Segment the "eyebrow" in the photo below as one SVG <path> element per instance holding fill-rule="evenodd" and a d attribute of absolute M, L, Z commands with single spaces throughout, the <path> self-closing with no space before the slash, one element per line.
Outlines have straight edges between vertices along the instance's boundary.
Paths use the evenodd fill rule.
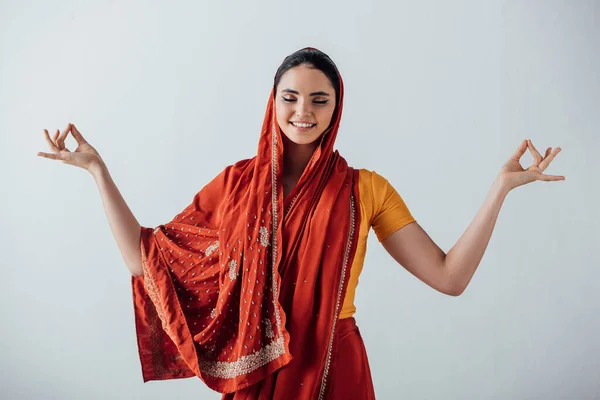
<path fill-rule="evenodd" d="M 318 92 L 314 92 L 309 95 L 311 96 L 329 96 L 329 93 L 323 92 L 324 91 L 320 91 Z M 288 88 L 289 89 L 286 89 L 282 90 L 282 92 L 295 94 L 299 96 L 299 92 Z"/>

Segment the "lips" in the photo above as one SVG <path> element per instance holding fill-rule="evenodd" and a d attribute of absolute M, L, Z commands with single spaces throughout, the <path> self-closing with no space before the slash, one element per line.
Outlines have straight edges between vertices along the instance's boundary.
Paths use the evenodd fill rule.
<path fill-rule="evenodd" d="M 309 129 L 314 127 L 315 125 L 316 127 L 316 123 L 307 122 L 299 121 L 290 121 L 290 124 L 297 128 L 302 129 Z"/>

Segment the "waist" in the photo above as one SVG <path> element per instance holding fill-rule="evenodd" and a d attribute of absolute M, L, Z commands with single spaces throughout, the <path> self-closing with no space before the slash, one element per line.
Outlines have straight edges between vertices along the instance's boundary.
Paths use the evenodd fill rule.
<path fill-rule="evenodd" d="M 357 329 L 356 321 L 354 317 L 351 317 L 347 318 L 339 319 L 338 322 L 337 333 L 340 334 L 350 332 Z"/>

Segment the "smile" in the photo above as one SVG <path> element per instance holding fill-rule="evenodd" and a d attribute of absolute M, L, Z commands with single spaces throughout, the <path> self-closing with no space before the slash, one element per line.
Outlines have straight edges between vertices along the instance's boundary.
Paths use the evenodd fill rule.
<path fill-rule="evenodd" d="M 315 124 L 310 123 L 294 122 L 289 122 L 294 126 L 300 128 L 311 128 L 317 125 Z"/>

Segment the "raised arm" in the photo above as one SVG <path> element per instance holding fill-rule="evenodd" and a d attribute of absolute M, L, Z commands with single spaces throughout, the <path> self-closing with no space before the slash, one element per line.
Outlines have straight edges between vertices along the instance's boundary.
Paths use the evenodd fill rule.
<path fill-rule="evenodd" d="M 109 173 L 107 168 L 103 163 L 90 171 L 94 177 L 100 192 L 105 212 L 112 232 L 127 267 L 133 276 L 142 276 L 142 271 L 140 241 L 141 227 L 125 201 Z"/>
<path fill-rule="evenodd" d="M 489 242 L 505 197 L 512 189 L 537 180 L 548 181 L 566 180 L 564 176 L 546 175 L 542 173 L 561 149 L 548 148 L 543 158 L 530 141 L 525 140 L 502 168 L 491 188 L 482 206 L 469 226 L 449 252 L 445 254 L 416 222 L 409 224 L 384 239 L 382 245 L 394 259 L 420 280 L 437 290 L 448 295 L 457 296 L 463 293 L 477 269 Z M 528 147 L 534 156 L 534 164 L 524 171 L 519 161 Z"/>
<path fill-rule="evenodd" d="M 141 227 L 123 198 L 109 173 L 106 165 L 98 153 L 84 138 L 74 125 L 69 124 L 65 130 L 61 133 L 57 130 L 53 138 L 49 136 L 48 131 L 44 130 L 45 136 L 52 153 L 38 152 L 38 156 L 61 161 L 66 164 L 73 165 L 84 169 L 91 173 L 95 180 L 99 189 L 107 218 L 112 232 L 127 267 L 134 276 L 142 276 L 140 241 Z M 65 140 L 69 132 L 73 135 L 78 144 L 77 148 L 73 153 L 65 147 Z"/>

